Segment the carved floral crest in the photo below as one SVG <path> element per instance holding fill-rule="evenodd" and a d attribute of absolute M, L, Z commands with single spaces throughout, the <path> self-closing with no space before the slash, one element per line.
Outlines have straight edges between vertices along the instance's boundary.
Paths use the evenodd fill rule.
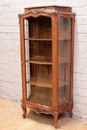
<path fill-rule="evenodd" d="M 36 14 L 37 13 L 41 12 L 52 13 L 57 13 L 57 10 L 55 9 L 49 9 L 43 8 L 40 8 L 36 9 L 31 9 L 31 12 Z"/>

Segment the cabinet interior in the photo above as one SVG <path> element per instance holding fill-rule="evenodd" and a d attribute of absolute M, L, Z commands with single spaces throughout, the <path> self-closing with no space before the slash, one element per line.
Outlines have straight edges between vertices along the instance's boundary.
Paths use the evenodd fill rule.
<path fill-rule="evenodd" d="M 25 20 L 25 44 L 26 62 L 26 73 L 27 93 L 27 99 L 30 103 L 31 102 L 48 106 L 51 106 L 52 104 L 52 61 L 52 21 L 50 17 L 40 16 L 41 17 L 33 18 L 35 17 L 30 17 Z M 70 53 L 71 35 L 71 23 L 70 19 L 68 19 L 60 17 L 59 20 L 59 24 L 58 28 L 59 34 L 59 39 L 58 44 L 59 42 L 58 48 L 59 46 L 58 57 L 58 67 L 59 65 L 58 74 L 58 85 L 59 89 L 58 90 L 59 96 L 58 98 L 59 102 L 59 106 L 65 103 L 68 103 L 69 101 L 70 82 Z"/>

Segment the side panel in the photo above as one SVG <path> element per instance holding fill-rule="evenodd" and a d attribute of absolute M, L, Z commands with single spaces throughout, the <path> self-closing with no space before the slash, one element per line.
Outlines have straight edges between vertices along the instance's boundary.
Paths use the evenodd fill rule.
<path fill-rule="evenodd" d="M 59 79 L 59 91 L 58 89 L 59 97 L 58 96 L 59 107 L 60 107 L 64 106 L 64 104 L 70 104 L 72 108 L 73 102 L 73 60 L 74 44 L 74 15 L 70 15 L 66 14 L 68 15 L 63 16 L 65 15 L 60 15 L 59 18 L 59 53 L 58 51 L 59 55 L 59 62 L 58 60 L 59 65 L 58 76 L 59 76 L 58 81 Z"/>
<path fill-rule="evenodd" d="M 25 45 L 24 34 L 25 36 L 24 31 L 24 20 L 21 16 L 19 17 L 20 23 L 20 45 L 21 59 L 21 67 L 22 81 L 22 100 L 26 101 L 26 67 L 25 54 Z"/>

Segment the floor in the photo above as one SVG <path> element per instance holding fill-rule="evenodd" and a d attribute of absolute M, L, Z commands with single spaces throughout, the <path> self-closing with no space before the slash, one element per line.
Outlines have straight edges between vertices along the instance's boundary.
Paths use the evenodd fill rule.
<path fill-rule="evenodd" d="M 42 115 L 37 115 L 35 112 L 31 111 L 28 109 L 27 117 L 24 120 L 21 115 L 22 115 L 22 111 L 20 103 L 15 102 L 6 100 L 4 99 L 0 99 L 0 130 L 55 130 L 54 126 L 53 125 L 53 117 L 51 115 L 47 116 L 49 115 L 40 114 Z M 58 128 L 56 129 L 61 130 L 87 130 L 87 120 L 83 120 L 74 118 L 69 118 L 68 115 L 64 114 L 59 116 L 58 124 Z"/>

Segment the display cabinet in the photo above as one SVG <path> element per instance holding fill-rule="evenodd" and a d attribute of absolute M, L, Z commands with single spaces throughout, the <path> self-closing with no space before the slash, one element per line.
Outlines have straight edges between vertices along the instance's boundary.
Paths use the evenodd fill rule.
<path fill-rule="evenodd" d="M 54 118 L 54 125 L 56 129 L 57 127 L 57 123 L 58 115 L 63 112 L 65 111 L 69 111 L 70 118 L 71 116 L 72 118 L 73 98 L 73 61 L 74 39 L 74 28 L 75 14 L 71 12 L 71 7 L 51 6 L 45 6 L 43 7 L 37 7 L 25 8 L 25 12 L 23 14 L 19 14 L 20 32 L 20 39 L 21 57 L 21 61 L 22 83 L 22 100 L 23 118 L 27 117 L 26 116 L 27 111 L 26 109 L 27 107 L 34 111 L 38 114 L 43 113 L 48 114 L 52 114 Z"/>

